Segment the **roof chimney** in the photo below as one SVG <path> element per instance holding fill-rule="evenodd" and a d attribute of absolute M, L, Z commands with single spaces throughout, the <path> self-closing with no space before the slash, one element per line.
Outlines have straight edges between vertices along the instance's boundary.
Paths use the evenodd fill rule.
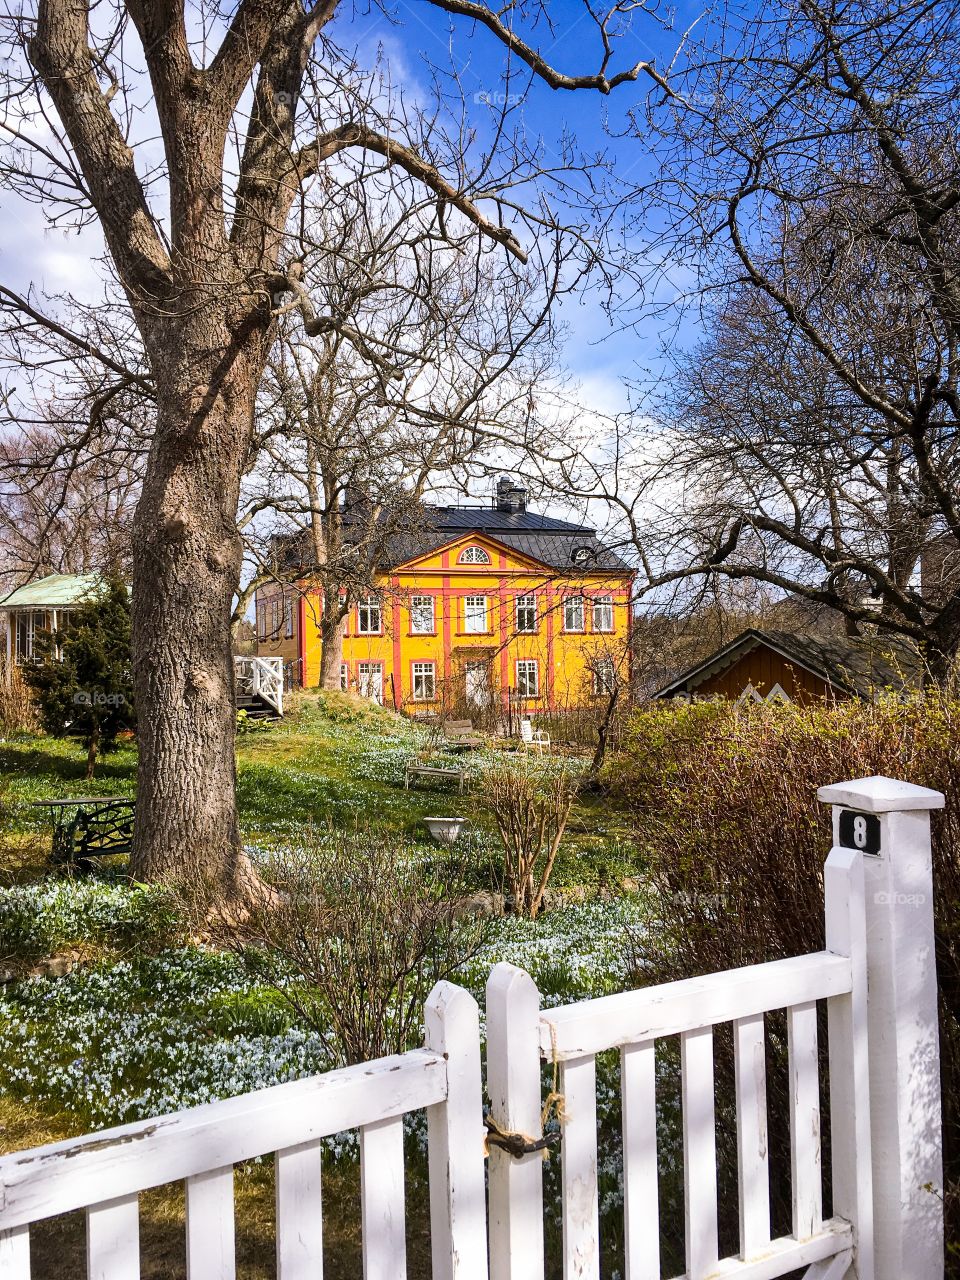
<path fill-rule="evenodd" d="M 502 475 L 498 481 L 496 491 L 496 509 L 501 512 L 511 514 L 526 511 L 527 490 L 514 482 L 510 476 Z"/>

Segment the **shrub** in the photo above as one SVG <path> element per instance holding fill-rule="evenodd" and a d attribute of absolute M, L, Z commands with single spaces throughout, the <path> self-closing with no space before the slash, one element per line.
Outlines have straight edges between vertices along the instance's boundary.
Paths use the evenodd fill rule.
<path fill-rule="evenodd" d="M 491 928 L 488 920 L 465 913 L 462 903 L 469 893 L 469 870 L 451 854 L 440 869 L 435 861 L 425 863 L 416 852 L 368 834 L 319 835 L 299 848 L 276 853 L 268 873 L 275 891 L 263 897 L 242 925 L 223 934 L 255 980 L 275 988 L 305 1024 L 328 1042 L 332 1058 L 350 1064 L 406 1050 L 419 1042 L 423 1003 L 435 983 L 450 976 L 479 950 Z"/>
<path fill-rule="evenodd" d="M 0 659 L 0 733 L 9 734 L 34 732 L 39 726 L 36 706 L 30 689 L 23 677 L 20 667 L 14 663 L 8 670 L 5 659 Z"/>
<path fill-rule="evenodd" d="M 43 729 L 54 735 L 79 737 L 87 749 L 87 779 L 92 778 L 98 753 L 115 748 L 120 733 L 135 728 L 130 648 L 131 640 L 130 598 L 126 587 L 121 581 L 106 582 L 104 590 L 88 598 L 71 612 L 64 628 L 47 640 L 44 661 L 25 668 L 25 677 L 35 696 Z"/>
<path fill-rule="evenodd" d="M 835 706 L 734 708 L 729 704 L 662 705 L 633 716 L 624 751 L 606 770 L 614 794 L 630 806 L 643 843 L 650 849 L 651 929 L 634 939 L 635 975 L 642 982 L 663 981 L 819 949 L 824 945 L 822 867 L 831 842 L 830 810 L 815 799 L 818 785 L 880 773 L 944 791 L 947 808 L 933 815 L 936 933 L 941 1005 L 941 1036 L 945 1158 L 948 1177 L 948 1221 L 957 1217 L 960 1176 L 960 757 L 960 702 L 935 691 L 905 702 L 889 696 L 872 703 L 853 701 Z M 771 1152 L 787 1135 L 773 1133 L 775 1116 L 787 1114 L 784 1101 L 771 1092 Z M 772 1019 L 770 1052 L 776 1059 L 781 1039 Z M 960 1239 L 960 1229 L 948 1230 L 948 1238 Z"/>
<path fill-rule="evenodd" d="M 526 760 L 489 769 L 482 778 L 484 796 L 493 815 L 503 846 L 506 885 L 516 913 L 534 919 L 540 910 L 576 794 L 576 783 L 567 769 L 548 769 Z"/>

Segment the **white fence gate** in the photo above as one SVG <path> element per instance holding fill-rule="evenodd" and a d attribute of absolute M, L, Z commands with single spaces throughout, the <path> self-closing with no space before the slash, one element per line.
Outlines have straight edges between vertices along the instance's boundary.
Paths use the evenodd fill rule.
<path fill-rule="evenodd" d="M 595 1055 L 619 1049 L 622 1091 L 626 1280 L 660 1280 L 655 1047 L 660 1037 L 679 1036 L 681 1051 L 686 1280 L 773 1280 L 803 1268 L 808 1280 L 939 1280 L 943 1273 L 942 1174 L 929 811 L 944 804 L 940 794 L 882 777 L 820 789 L 820 798 L 834 805 L 834 844 L 825 866 L 826 950 L 543 1011 L 532 978 L 510 965 L 497 965 L 487 984 L 487 1080 L 491 1118 L 499 1129 L 535 1141 L 541 1136 L 543 1061 L 558 1065 L 562 1100 L 562 1211 L 564 1280 L 600 1280 Z M 186 1179 L 189 1280 L 231 1280 L 234 1275 L 233 1164 L 276 1151 L 278 1280 L 319 1280 L 322 1270 L 320 1141 L 325 1135 L 360 1128 L 364 1280 L 405 1280 L 402 1117 L 427 1107 L 433 1280 L 540 1280 L 544 1275 L 542 1159 L 536 1151 L 518 1158 L 493 1148 L 485 1197 L 478 1010 L 469 994 L 442 982 L 427 1002 L 425 1049 L 0 1159 L 0 1278 L 29 1280 L 29 1223 L 82 1207 L 87 1211 L 88 1280 L 135 1280 L 139 1276 L 137 1195 L 150 1186 Z M 763 1016 L 787 1011 L 793 1231 L 771 1239 Z M 740 1253 L 719 1259 L 713 1028 L 732 1023 L 735 1063 Z M 827 1001 L 833 1217 L 823 1218 L 816 1002 Z"/>

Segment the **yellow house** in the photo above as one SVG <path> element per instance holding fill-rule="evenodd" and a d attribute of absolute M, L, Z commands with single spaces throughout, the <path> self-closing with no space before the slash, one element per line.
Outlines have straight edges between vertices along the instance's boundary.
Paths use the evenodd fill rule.
<path fill-rule="evenodd" d="M 601 697 L 614 679 L 627 680 L 633 572 L 586 527 L 527 511 L 523 491 L 502 486 L 492 507 L 430 507 L 420 536 L 394 540 L 372 594 L 358 601 L 347 618 L 340 686 L 414 713 L 460 708 L 466 713 L 509 706 L 524 714 L 581 706 Z M 258 648 L 261 655 L 280 655 L 292 666 L 295 682 L 311 688 L 319 682 L 320 644 L 317 624 L 321 602 L 307 575 L 286 588 L 272 584 L 257 593 Z"/>

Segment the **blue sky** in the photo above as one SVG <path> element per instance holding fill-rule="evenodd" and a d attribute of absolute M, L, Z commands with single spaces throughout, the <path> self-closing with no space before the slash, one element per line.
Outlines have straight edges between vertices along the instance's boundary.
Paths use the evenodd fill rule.
<path fill-rule="evenodd" d="M 399 73 L 428 82 L 431 62 L 446 68 L 452 56 L 468 98 L 503 93 L 506 52 L 494 36 L 459 17 L 450 17 L 423 0 L 400 0 L 389 8 L 395 21 L 377 12 L 345 14 L 337 21 L 337 36 L 362 53 L 369 64 L 378 50 Z M 592 90 L 555 91 L 523 69 L 524 99 L 521 110 L 525 129 L 549 145 L 565 131 L 572 133 L 584 151 L 607 153 L 615 158 L 618 179 L 641 184 L 652 172 L 650 149 L 643 139 L 616 136 L 628 128 L 628 111 L 643 101 L 651 82 L 644 76 L 635 84 L 625 83 L 606 96 Z M 563 354 L 567 368 L 582 384 L 584 399 L 603 411 L 626 407 L 621 378 L 638 375 L 659 361 L 663 317 L 646 319 L 627 329 L 609 322 L 595 298 L 566 299 L 560 313 L 569 333 Z M 598 33 L 582 0 L 556 0 L 548 6 L 554 30 L 542 28 L 525 35 L 558 71 L 568 74 L 591 74 L 599 69 L 601 52 Z M 664 71 L 676 54 L 681 33 L 705 12 L 702 5 L 684 3 L 674 7 L 672 22 L 666 25 L 638 10 L 632 17 L 629 32 L 617 41 L 608 76 L 643 60 L 652 60 Z M 635 244 L 644 243 L 644 228 L 636 222 L 628 231 Z M 486 113 L 482 101 L 474 106 L 477 120 L 482 126 Z M 694 336 L 686 325 L 683 331 L 686 341 Z"/>

